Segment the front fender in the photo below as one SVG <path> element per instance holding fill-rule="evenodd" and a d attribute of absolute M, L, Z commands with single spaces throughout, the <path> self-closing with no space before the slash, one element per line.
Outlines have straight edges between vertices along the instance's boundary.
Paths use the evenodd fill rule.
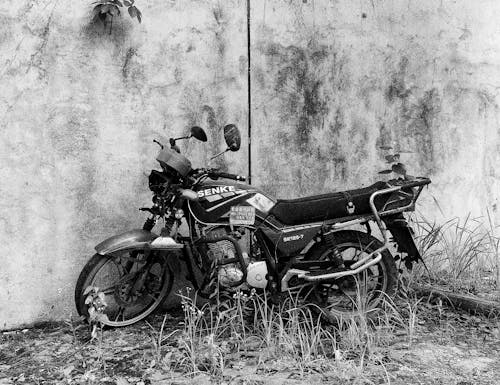
<path fill-rule="evenodd" d="M 104 255 L 123 250 L 143 249 L 148 247 L 151 242 L 159 236 L 147 230 L 135 229 L 113 236 L 98 244 L 95 248 L 98 254 Z"/>

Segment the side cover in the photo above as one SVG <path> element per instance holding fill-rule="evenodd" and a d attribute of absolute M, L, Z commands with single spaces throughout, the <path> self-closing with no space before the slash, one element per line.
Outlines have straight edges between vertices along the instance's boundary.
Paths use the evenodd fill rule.
<path fill-rule="evenodd" d="M 262 231 L 270 241 L 283 255 L 288 256 L 299 253 L 301 251 L 313 240 L 314 236 L 318 234 L 321 229 L 322 223 L 318 223 L 309 225 L 288 227 L 282 229 L 272 229 L 268 227 L 264 227 Z"/>

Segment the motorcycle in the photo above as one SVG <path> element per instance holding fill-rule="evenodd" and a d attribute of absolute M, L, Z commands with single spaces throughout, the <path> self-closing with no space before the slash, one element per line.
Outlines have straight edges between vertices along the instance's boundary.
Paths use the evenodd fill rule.
<path fill-rule="evenodd" d="M 139 209 L 150 214 L 142 227 L 107 239 L 95 247 L 96 253 L 83 268 L 75 287 L 75 302 L 79 314 L 88 317 L 89 313 L 86 301 L 87 287 L 97 287 L 106 302 L 104 324 L 115 327 L 130 325 L 145 318 L 161 305 L 172 289 L 174 275 L 180 274 L 179 263 L 185 264 L 189 280 L 200 295 L 209 298 L 217 290 L 229 291 L 246 290 L 266 291 L 274 299 L 289 293 L 321 310 L 328 317 L 351 317 L 376 311 L 385 297 L 391 297 L 396 291 L 398 271 L 390 244 L 395 243 L 407 268 L 421 259 L 412 237 L 412 231 L 403 213 L 415 210 L 415 204 L 423 188 L 431 182 L 427 177 L 409 177 L 404 173 L 396 173 L 400 177 L 358 189 L 292 199 L 276 199 L 253 185 L 245 184 L 245 177 L 210 168 L 192 168 L 190 160 L 181 154 L 176 141 L 193 138 L 206 143 L 207 137 L 202 128 L 194 126 L 188 136 L 170 139 L 168 147 L 155 140 L 161 148 L 157 158 L 162 170 L 152 170 L 149 176 L 149 187 L 153 194 L 153 206 Z M 241 144 L 240 132 L 234 124 L 224 126 L 225 151 L 238 151 Z M 159 236 L 152 231 L 160 219 L 163 223 Z M 382 241 L 371 234 L 372 225 L 379 229 Z M 187 224 L 188 234 L 181 234 L 179 228 L 183 221 Z"/>

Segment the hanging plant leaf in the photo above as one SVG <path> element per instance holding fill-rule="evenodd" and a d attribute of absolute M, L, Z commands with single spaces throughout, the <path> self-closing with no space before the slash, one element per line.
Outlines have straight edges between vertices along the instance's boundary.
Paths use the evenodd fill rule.
<path fill-rule="evenodd" d="M 120 15 L 120 11 L 118 7 L 119 6 L 113 5 L 112 5 L 108 12 L 112 17 Z"/>
<path fill-rule="evenodd" d="M 128 7 L 132 6 L 133 3 L 130 2 L 126 0 L 124 0 L 124 5 Z"/>
<path fill-rule="evenodd" d="M 137 15 L 137 8 L 135 6 L 131 6 L 128 8 L 128 12 L 131 18 L 135 18 Z"/>
<path fill-rule="evenodd" d="M 392 171 L 398 174 L 402 175 L 406 175 L 406 171 L 407 172 L 405 167 L 404 164 L 400 163 L 399 163 L 392 165 Z"/>
<path fill-rule="evenodd" d="M 392 170 L 381 170 L 383 171 L 379 171 L 378 174 L 388 174 L 392 173 Z"/>
<path fill-rule="evenodd" d="M 104 5 L 103 5 L 101 9 L 101 13 L 109 13 L 110 9 L 114 6 L 110 4 L 106 4 Z"/>
<path fill-rule="evenodd" d="M 400 154 L 398 153 L 396 154 L 386 155 L 385 158 L 388 163 L 390 163 L 399 162 L 400 158 Z"/>
<path fill-rule="evenodd" d="M 103 6 L 104 5 L 100 4 L 98 5 L 93 8 L 93 12 L 94 16 L 97 16 L 100 12 L 101 14 L 101 11 Z"/>
<path fill-rule="evenodd" d="M 139 22 L 140 24 L 142 20 L 142 14 L 139 9 L 136 8 L 137 16 L 137 18 Z"/>
<path fill-rule="evenodd" d="M 123 5 L 121 1 L 119 0 L 113 0 L 112 3 L 115 4 L 120 7 L 123 7 Z"/>

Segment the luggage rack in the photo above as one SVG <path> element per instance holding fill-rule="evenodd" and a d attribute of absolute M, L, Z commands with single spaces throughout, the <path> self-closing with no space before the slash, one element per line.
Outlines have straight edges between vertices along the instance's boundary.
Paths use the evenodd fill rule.
<path fill-rule="evenodd" d="M 343 228 L 364 223 L 371 220 L 375 220 L 380 227 L 381 217 L 387 216 L 400 213 L 407 211 L 414 211 L 416 201 L 420 195 L 424 187 L 432 182 L 428 178 L 419 178 L 409 181 L 396 180 L 398 184 L 372 193 L 369 199 L 369 202 L 372 214 L 364 214 L 353 216 L 349 216 L 323 222 L 325 226 L 329 227 L 333 230 L 337 230 Z M 375 203 L 375 199 L 379 196 L 390 194 L 398 191 L 403 194 L 409 199 L 409 203 L 403 206 L 388 209 L 389 206 L 397 202 L 397 201 L 386 201 L 381 209 L 377 209 Z M 411 193 L 402 190 L 411 189 L 412 189 Z"/>
<path fill-rule="evenodd" d="M 384 242 L 382 246 L 350 266 L 351 270 L 313 275 L 309 271 L 298 269 L 289 269 L 281 281 L 281 290 L 285 291 L 289 289 L 288 281 L 295 276 L 309 282 L 318 282 L 327 280 L 338 279 L 350 275 L 355 275 L 378 263 L 382 258 L 381 252 L 385 250 L 389 247 L 389 240 L 387 236 L 387 229 L 381 217 L 401 213 L 405 211 L 413 211 L 415 207 L 415 203 L 423 189 L 427 185 L 431 183 L 430 179 L 426 178 L 417 178 L 410 181 L 402 180 L 395 180 L 399 184 L 372 193 L 369 199 L 370 207 L 372 211 L 372 215 L 359 215 L 355 218 L 351 217 L 342 218 L 325 222 L 324 225 L 331 229 L 323 235 L 330 234 L 347 227 L 368 222 L 370 220 L 375 220 L 384 238 Z M 410 199 L 409 203 L 403 206 L 391 209 L 386 209 L 390 204 L 401 200 L 385 202 L 380 212 L 375 205 L 375 199 L 379 196 L 395 193 L 399 191 Z M 404 189 L 412 189 L 411 194 L 402 190 Z"/>

